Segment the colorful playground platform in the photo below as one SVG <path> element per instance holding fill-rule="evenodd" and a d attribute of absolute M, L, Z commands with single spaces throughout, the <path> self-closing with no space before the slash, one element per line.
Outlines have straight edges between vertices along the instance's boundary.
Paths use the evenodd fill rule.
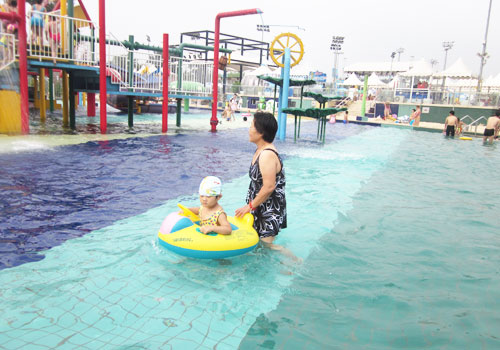
<path fill-rule="evenodd" d="M 154 99 L 162 103 L 162 133 L 167 131 L 168 100 L 177 101 L 177 125 L 180 121 L 181 103 L 182 99 L 217 100 L 217 80 L 219 53 L 231 53 L 228 49 L 218 47 L 219 26 L 220 18 L 259 13 L 257 9 L 220 13 L 216 19 L 215 41 L 212 47 L 187 43 L 182 43 L 177 47 L 170 47 L 168 34 L 163 34 L 163 47 L 136 43 L 132 34 L 126 41 L 119 41 L 110 33 L 106 31 L 105 14 L 105 0 L 99 0 L 99 23 L 92 22 L 81 0 L 75 5 L 73 0 L 61 0 L 51 13 L 32 11 L 26 16 L 25 1 L 19 2 L 18 12 L 0 12 L 0 20 L 15 24 L 18 29 L 17 36 L 0 26 L 0 37 L 2 41 L 0 68 L 0 98 L 1 104 L 0 133 L 29 133 L 29 115 L 28 76 L 32 76 L 34 83 L 34 106 L 39 109 L 41 122 L 45 120 L 47 110 L 53 111 L 57 108 L 53 82 L 55 75 L 62 80 L 61 96 L 56 99 L 62 100 L 63 125 L 75 129 L 75 96 L 86 101 L 88 116 L 96 116 L 96 93 L 101 101 L 108 101 L 112 95 L 121 96 L 120 100 L 126 99 L 129 118 L 129 126 L 133 126 L 133 117 L 137 99 Z M 214 51 L 214 62 L 189 60 L 182 57 L 184 48 L 195 48 L 199 50 Z M 28 39 L 25 22 L 31 22 L 32 17 L 42 18 L 44 25 L 35 28 Z M 100 103 L 100 133 L 106 133 L 106 103 Z M 48 77 L 48 94 L 46 94 L 46 79 L 40 77 Z"/>

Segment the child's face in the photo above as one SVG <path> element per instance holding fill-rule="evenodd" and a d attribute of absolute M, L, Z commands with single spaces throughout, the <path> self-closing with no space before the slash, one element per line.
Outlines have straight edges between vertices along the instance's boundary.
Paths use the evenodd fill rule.
<path fill-rule="evenodd" d="M 200 196 L 200 202 L 202 206 L 210 208 L 214 206 L 218 203 L 219 196 Z"/>

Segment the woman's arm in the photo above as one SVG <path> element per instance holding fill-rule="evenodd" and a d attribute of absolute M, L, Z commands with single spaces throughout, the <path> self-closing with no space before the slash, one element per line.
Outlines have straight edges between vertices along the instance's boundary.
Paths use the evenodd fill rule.
<path fill-rule="evenodd" d="M 219 234 L 226 235 L 228 235 L 232 233 L 232 229 L 230 223 L 228 222 L 226 214 L 224 212 L 219 215 L 218 221 L 218 225 L 207 225 L 200 227 L 200 231 L 205 234 L 209 233 L 210 232 L 215 232 Z"/>
<path fill-rule="evenodd" d="M 259 158 L 259 167 L 262 175 L 263 181 L 263 186 L 254 199 L 250 201 L 251 205 L 249 204 L 243 207 L 236 210 L 234 214 L 238 217 L 240 217 L 256 208 L 261 204 L 264 203 L 274 190 L 276 185 L 276 176 L 279 165 L 279 161 L 278 158 L 274 152 L 267 152 L 263 151 Z"/>

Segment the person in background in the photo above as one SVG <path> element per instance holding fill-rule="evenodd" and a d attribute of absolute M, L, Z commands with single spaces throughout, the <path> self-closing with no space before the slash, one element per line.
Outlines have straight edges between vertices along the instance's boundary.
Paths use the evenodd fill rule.
<path fill-rule="evenodd" d="M 35 4 L 32 6 L 30 23 L 31 25 L 31 44 L 38 44 L 43 47 L 43 31 L 44 23 L 43 14 L 46 10 L 42 3 L 42 0 L 35 0 Z"/>
<path fill-rule="evenodd" d="M 390 106 L 390 102 L 385 102 L 384 107 L 384 114 L 383 119 L 385 120 L 390 117 L 392 117 L 392 114 Z"/>
<path fill-rule="evenodd" d="M 344 114 L 344 124 L 350 123 L 349 122 L 348 115 L 348 111 L 346 110 Z"/>
<path fill-rule="evenodd" d="M 465 126 L 465 123 L 463 121 L 462 122 L 458 116 L 457 118 L 458 122 L 458 126 L 456 131 L 456 135 L 459 136 L 462 134 Z"/>
<path fill-rule="evenodd" d="M 415 117 L 416 109 L 412 109 L 412 113 L 411 113 L 409 121 L 409 125 L 412 125 L 414 122 Z"/>
<path fill-rule="evenodd" d="M 488 139 L 491 145 L 492 144 L 494 139 L 498 139 L 498 137 L 500 129 L 500 109 L 496 111 L 494 116 L 489 117 L 484 131 L 483 138 L 483 143 L 485 143 Z"/>
<path fill-rule="evenodd" d="M 416 105 L 416 110 L 414 114 L 414 121 L 413 126 L 419 126 L 421 115 L 421 107 L 419 104 L 417 107 Z"/>
<path fill-rule="evenodd" d="M 455 115 L 455 111 L 450 111 L 449 114 L 445 120 L 445 124 L 444 126 L 443 133 L 445 133 L 446 137 L 450 137 L 454 138 L 456 129 L 458 128 L 458 119 Z"/>

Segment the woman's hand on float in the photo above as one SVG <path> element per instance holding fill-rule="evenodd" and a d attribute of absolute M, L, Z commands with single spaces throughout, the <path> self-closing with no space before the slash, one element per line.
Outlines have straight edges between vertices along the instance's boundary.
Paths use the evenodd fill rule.
<path fill-rule="evenodd" d="M 245 214 L 250 212 L 251 210 L 250 206 L 248 204 L 243 207 L 240 208 L 235 211 L 235 216 L 238 217 L 243 217 Z"/>

